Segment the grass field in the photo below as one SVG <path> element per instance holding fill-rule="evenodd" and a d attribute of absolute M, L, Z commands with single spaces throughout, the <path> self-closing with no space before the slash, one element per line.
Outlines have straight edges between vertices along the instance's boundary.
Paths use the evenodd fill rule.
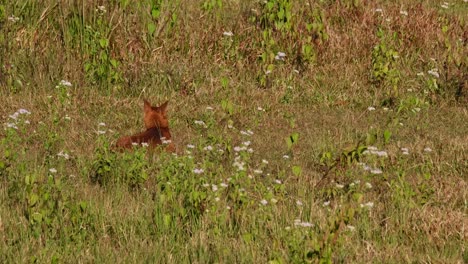
<path fill-rule="evenodd" d="M 246 1 L 206 0 L 190 1 L 142 0 L 88 1 L 21 0 L 0 2 L 0 263 L 386 263 L 467 263 L 468 219 L 468 71 L 467 26 L 468 2 L 464 0 L 439 1 L 293 0 Z M 115 152 L 112 147 L 119 137 L 143 131 L 143 98 L 157 105 L 169 100 L 168 113 L 176 154 L 136 146 L 133 152 Z"/>

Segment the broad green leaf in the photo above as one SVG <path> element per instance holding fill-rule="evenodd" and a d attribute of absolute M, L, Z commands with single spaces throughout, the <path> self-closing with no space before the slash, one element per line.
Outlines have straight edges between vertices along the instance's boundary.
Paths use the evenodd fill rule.
<path fill-rule="evenodd" d="M 292 169 L 293 174 L 296 176 L 300 176 L 302 172 L 302 168 L 299 166 L 293 166 Z"/>
<path fill-rule="evenodd" d="M 102 39 L 100 39 L 99 42 L 101 47 L 103 48 L 107 48 L 109 44 L 109 40 L 104 38 Z"/>
<path fill-rule="evenodd" d="M 153 35 L 156 30 L 156 25 L 153 23 L 149 23 L 147 27 L 148 29 L 148 33 L 151 35 Z"/>
<path fill-rule="evenodd" d="M 29 197 L 28 202 L 30 207 L 32 207 L 36 204 L 39 199 L 39 196 L 37 194 L 33 193 L 29 195 Z"/>
<path fill-rule="evenodd" d="M 384 138 L 385 144 L 388 144 L 392 134 L 389 130 L 385 130 L 384 133 Z"/>

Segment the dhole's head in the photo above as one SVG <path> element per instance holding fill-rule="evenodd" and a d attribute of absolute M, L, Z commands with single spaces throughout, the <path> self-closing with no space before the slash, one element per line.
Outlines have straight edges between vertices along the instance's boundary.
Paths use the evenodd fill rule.
<path fill-rule="evenodd" d="M 144 100 L 144 120 L 145 126 L 147 129 L 155 127 L 162 128 L 168 128 L 168 121 L 167 117 L 166 110 L 168 103 L 169 102 L 166 102 L 159 106 L 155 107 L 151 106 L 151 104 L 146 100 Z"/>

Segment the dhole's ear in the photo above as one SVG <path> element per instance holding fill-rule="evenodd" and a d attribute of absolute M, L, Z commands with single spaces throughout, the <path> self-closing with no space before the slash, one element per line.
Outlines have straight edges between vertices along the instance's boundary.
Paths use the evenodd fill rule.
<path fill-rule="evenodd" d="M 144 100 L 144 112 L 148 112 L 152 110 L 151 105 L 145 98 Z"/>
<path fill-rule="evenodd" d="M 166 102 L 159 106 L 158 109 L 160 112 L 164 113 L 166 112 L 167 104 L 168 106 L 168 101 L 166 101 Z"/>

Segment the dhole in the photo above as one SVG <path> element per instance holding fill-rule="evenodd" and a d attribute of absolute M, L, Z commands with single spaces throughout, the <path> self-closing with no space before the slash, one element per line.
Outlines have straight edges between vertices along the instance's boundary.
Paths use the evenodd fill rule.
<path fill-rule="evenodd" d="M 140 133 L 132 136 L 126 136 L 119 139 L 116 144 L 116 147 L 120 149 L 131 149 L 135 144 L 140 145 L 143 143 L 147 143 L 150 148 L 155 148 L 155 147 L 164 143 L 167 144 L 166 150 L 170 152 L 174 152 L 175 148 L 171 140 L 171 135 L 169 129 L 169 123 L 167 117 L 166 110 L 168 103 L 168 101 L 157 107 L 153 107 L 147 100 L 144 100 L 144 122 L 146 129 L 146 131 Z"/>

